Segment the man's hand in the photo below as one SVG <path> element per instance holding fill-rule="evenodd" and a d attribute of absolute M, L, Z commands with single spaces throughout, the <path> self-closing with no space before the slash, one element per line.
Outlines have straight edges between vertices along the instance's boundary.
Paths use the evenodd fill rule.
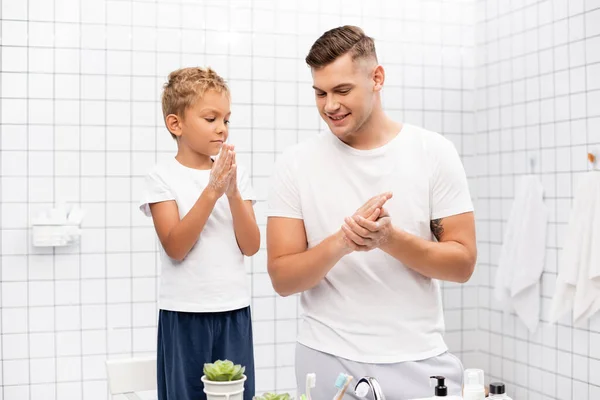
<path fill-rule="evenodd" d="M 337 230 L 314 247 L 308 248 L 305 225 L 302 219 L 278 217 L 269 217 L 267 224 L 267 241 L 268 271 L 274 288 L 279 295 L 287 296 L 308 290 L 318 285 L 342 257 L 352 252 L 353 248 L 346 244 L 344 239 L 345 235 L 342 229 Z M 392 197 L 392 193 L 384 193 L 370 199 L 354 213 L 373 222 L 380 216 L 381 209 L 386 201 Z"/>
<path fill-rule="evenodd" d="M 377 216 L 376 218 L 365 218 L 360 215 L 345 218 L 345 223 L 342 227 L 347 245 L 355 251 L 368 251 L 381 246 L 389 241 L 392 231 L 391 217 L 388 212 L 383 207 L 374 212 L 372 217 Z"/>
<path fill-rule="evenodd" d="M 349 252 L 354 251 L 368 251 L 384 243 L 388 238 L 391 227 L 391 220 L 388 213 L 383 209 L 383 205 L 392 197 L 392 192 L 387 192 L 371 198 L 350 217 L 345 218 L 345 223 L 341 229 L 345 246 Z"/>

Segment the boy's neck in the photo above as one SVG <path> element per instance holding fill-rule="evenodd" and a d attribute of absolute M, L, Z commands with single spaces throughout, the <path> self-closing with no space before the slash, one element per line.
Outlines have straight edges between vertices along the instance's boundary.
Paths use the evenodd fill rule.
<path fill-rule="evenodd" d="M 201 154 L 194 151 L 188 147 L 178 143 L 178 150 L 175 158 L 178 162 L 186 167 L 194 169 L 203 170 L 207 170 L 212 168 L 213 161 L 209 155 Z"/>

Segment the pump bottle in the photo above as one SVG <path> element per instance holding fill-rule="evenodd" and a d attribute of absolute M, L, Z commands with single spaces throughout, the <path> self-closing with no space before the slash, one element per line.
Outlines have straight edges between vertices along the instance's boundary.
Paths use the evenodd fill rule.
<path fill-rule="evenodd" d="M 464 372 L 464 385 L 463 396 L 464 400 L 485 400 L 484 375 L 483 370 L 479 369 L 466 369 Z"/>
<path fill-rule="evenodd" d="M 434 390 L 434 396 L 429 398 L 419 399 L 420 400 L 433 400 L 437 399 L 454 400 L 462 400 L 462 397 L 458 396 L 448 396 L 447 393 L 448 391 L 445 385 L 445 376 L 431 376 L 429 380 L 435 380 L 436 384 Z"/>
<path fill-rule="evenodd" d="M 500 382 L 494 382 L 489 384 L 489 395 L 488 399 L 492 400 L 512 400 L 505 392 L 505 387 L 504 383 Z"/>

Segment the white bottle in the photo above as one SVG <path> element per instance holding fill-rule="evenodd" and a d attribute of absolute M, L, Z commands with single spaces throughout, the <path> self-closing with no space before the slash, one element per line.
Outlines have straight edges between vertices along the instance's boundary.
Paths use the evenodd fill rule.
<path fill-rule="evenodd" d="M 466 369 L 464 372 L 464 381 L 463 400 L 485 400 L 484 375 L 483 370 L 479 369 Z"/>
<path fill-rule="evenodd" d="M 494 382 L 489 384 L 490 391 L 488 399 L 501 400 L 512 400 L 505 392 L 505 385 L 501 382 Z"/>

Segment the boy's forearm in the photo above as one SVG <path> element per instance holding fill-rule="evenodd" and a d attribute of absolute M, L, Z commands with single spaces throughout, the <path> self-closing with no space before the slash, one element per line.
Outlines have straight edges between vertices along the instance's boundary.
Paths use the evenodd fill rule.
<path fill-rule="evenodd" d="M 197 241 L 219 197 L 211 190 L 207 188 L 202 193 L 194 205 L 184 217 L 170 232 L 164 246 L 169 256 L 180 261 L 184 259 Z"/>
<path fill-rule="evenodd" d="M 328 237 L 316 246 L 312 248 L 299 253 L 282 256 L 269 261 L 269 272 L 274 288 L 279 295 L 283 296 L 287 296 L 310 289 L 320 283 L 320 282 L 342 257 L 350 252 L 350 249 L 346 247 L 343 241 L 343 233 L 340 231 Z"/>
<path fill-rule="evenodd" d="M 399 229 L 394 228 L 389 241 L 379 248 L 400 261 L 409 268 L 429 278 L 462 283 L 466 282 L 472 274 L 475 262 L 466 247 L 460 243 L 454 241 L 440 242 L 433 242 L 421 238 Z"/>
<path fill-rule="evenodd" d="M 233 220 L 235 234 L 238 245 L 243 254 L 247 256 L 251 256 L 258 252 L 260 245 L 260 232 L 254 216 L 250 212 L 245 202 L 239 193 L 238 193 L 228 198 Z"/>

